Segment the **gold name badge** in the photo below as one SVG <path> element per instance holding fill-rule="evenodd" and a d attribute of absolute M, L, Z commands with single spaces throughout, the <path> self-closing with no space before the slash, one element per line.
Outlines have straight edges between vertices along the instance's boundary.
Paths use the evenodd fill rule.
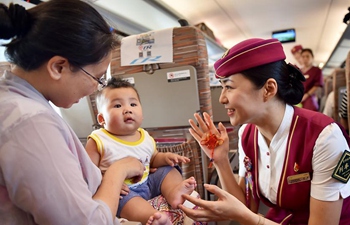
<path fill-rule="evenodd" d="M 332 175 L 332 177 L 344 183 L 347 183 L 350 177 L 350 152 L 346 150 L 345 150 L 342 155 Z"/>
<path fill-rule="evenodd" d="M 310 174 L 308 173 L 304 173 L 300 174 L 294 175 L 287 177 L 287 180 L 288 184 L 292 184 L 308 181 L 310 180 Z"/>

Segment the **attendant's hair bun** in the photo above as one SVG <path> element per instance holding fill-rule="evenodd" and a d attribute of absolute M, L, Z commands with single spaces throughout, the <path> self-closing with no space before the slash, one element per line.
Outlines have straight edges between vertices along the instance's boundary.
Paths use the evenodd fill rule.
<path fill-rule="evenodd" d="M 11 3 L 8 8 L 5 4 L 0 4 L 0 19 L 2 20 L 0 23 L 0 38 L 3 39 L 10 39 L 14 37 L 19 38 L 23 36 L 27 33 L 30 28 L 30 16 L 26 9 L 22 6 L 18 4 L 13 4 Z"/>

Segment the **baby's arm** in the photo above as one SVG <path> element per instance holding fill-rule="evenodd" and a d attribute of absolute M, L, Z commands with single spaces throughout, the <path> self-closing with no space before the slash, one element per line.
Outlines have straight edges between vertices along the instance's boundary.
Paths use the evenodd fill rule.
<path fill-rule="evenodd" d="M 153 154 L 151 161 L 151 167 L 156 168 L 167 165 L 174 166 L 180 162 L 186 163 L 190 162 L 190 159 L 186 157 L 173 153 L 169 152 L 164 153 L 162 152 L 155 152 L 155 154 Z"/>
<path fill-rule="evenodd" d="M 100 155 L 97 148 L 96 142 L 91 138 L 89 138 L 86 144 L 85 148 L 90 158 L 94 164 L 98 167 L 99 167 L 100 157 Z"/>

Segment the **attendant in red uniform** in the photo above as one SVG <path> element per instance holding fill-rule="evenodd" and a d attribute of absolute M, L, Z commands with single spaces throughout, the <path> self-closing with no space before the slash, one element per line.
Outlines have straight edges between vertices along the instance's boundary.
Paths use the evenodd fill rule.
<path fill-rule="evenodd" d="M 198 221 L 237 221 L 241 224 L 252 225 L 290 224 L 297 225 L 350 225 L 350 182 L 348 182 L 350 170 L 349 138 L 340 127 L 329 117 L 320 113 L 292 106 L 301 101 L 304 91 L 302 82 L 306 79 L 299 70 L 284 61 L 285 57 L 281 43 L 276 39 L 255 39 L 246 40 L 234 46 L 220 59 L 215 63 L 216 77 L 220 79 L 223 88 L 219 101 L 224 105 L 233 126 L 242 125 L 239 131 L 239 177 L 237 182 L 228 159 L 229 142 L 226 130 L 222 123 L 215 127 L 209 114 L 203 113 L 204 119 L 195 113 L 196 121 L 190 120 L 191 127 L 190 132 L 213 163 L 218 173 L 223 190 L 214 185 L 205 185 L 206 189 L 217 196 L 217 201 L 199 200 L 186 195 L 183 197 L 200 207 L 195 210 L 180 206 L 186 214 Z M 271 208 L 265 216 L 257 214 L 260 202 Z M 208 137 L 215 140 L 206 145 Z M 217 147 L 211 147 L 216 143 Z"/>
<path fill-rule="evenodd" d="M 304 84 L 304 95 L 301 102 L 302 102 L 302 107 L 308 109 L 315 111 L 318 111 L 319 107 L 318 100 L 316 93 L 322 86 L 323 88 L 323 78 L 321 69 L 318 67 L 313 66 L 313 61 L 314 57 L 313 53 L 311 49 L 306 48 L 302 50 L 301 54 L 303 61 L 303 68 L 301 69 L 304 75 L 306 80 L 303 84 Z"/>
<path fill-rule="evenodd" d="M 291 50 L 291 52 L 293 56 L 297 63 L 296 65 L 298 68 L 302 68 L 303 66 L 303 61 L 301 55 L 302 49 L 303 49 L 302 45 L 295 45 Z"/>

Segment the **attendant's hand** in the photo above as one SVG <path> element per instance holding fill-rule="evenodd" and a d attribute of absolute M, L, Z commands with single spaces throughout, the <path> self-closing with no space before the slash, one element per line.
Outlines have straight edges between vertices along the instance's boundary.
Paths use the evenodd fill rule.
<path fill-rule="evenodd" d="M 245 216 L 253 213 L 241 202 L 236 198 L 225 191 L 214 185 L 205 184 L 204 187 L 210 192 L 214 194 L 218 197 L 218 201 L 208 201 L 201 199 L 188 195 L 183 195 L 183 198 L 191 202 L 198 207 L 194 209 L 188 208 L 182 205 L 179 205 L 179 208 L 184 211 L 184 213 L 195 221 L 200 221 L 204 222 L 213 221 L 226 221 L 230 220 L 239 221 Z"/>
<path fill-rule="evenodd" d="M 174 153 L 169 152 L 165 152 L 167 153 L 164 153 L 166 163 L 171 166 L 175 166 L 176 165 L 180 162 L 182 163 L 186 163 L 190 162 L 190 159 L 186 157 L 182 156 L 179 155 Z"/>
<path fill-rule="evenodd" d="M 192 128 L 189 129 L 189 131 L 201 147 L 207 156 L 214 159 L 214 163 L 219 161 L 223 159 L 227 160 L 228 158 L 229 145 L 229 141 L 225 126 L 220 122 L 218 125 L 218 130 L 215 126 L 209 114 L 207 113 L 203 113 L 204 121 L 198 113 L 195 113 L 194 116 L 197 121 L 197 123 L 190 118 L 189 122 Z M 218 139 L 222 140 L 222 144 L 216 147 L 213 154 L 212 156 L 212 149 L 210 149 L 205 145 L 200 142 L 205 139 L 208 133 L 216 135 Z"/>

